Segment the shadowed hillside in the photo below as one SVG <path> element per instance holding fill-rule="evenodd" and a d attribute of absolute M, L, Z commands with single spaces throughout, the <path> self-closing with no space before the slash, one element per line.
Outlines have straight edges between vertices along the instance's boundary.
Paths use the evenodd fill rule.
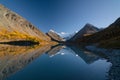
<path fill-rule="evenodd" d="M 81 37 L 92 35 L 94 33 L 98 32 L 99 30 L 99 29 L 91 24 L 87 23 L 83 28 L 70 39 L 70 41 L 74 41 L 79 38 L 83 38 Z"/>
<path fill-rule="evenodd" d="M 120 48 L 120 41 L 119 43 L 120 39 L 120 19 L 119 17 L 116 21 L 106 28 L 102 30 L 91 35 L 87 36 L 80 37 L 76 39 L 75 40 L 73 43 L 80 43 L 78 44 L 85 43 L 91 43 L 89 44 L 94 43 L 95 43 L 102 47 L 109 48 Z"/>

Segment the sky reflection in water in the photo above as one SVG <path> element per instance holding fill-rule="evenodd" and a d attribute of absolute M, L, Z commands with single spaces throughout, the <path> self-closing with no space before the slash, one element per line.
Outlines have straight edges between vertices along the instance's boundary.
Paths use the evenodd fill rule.
<path fill-rule="evenodd" d="M 66 79 L 73 80 L 105 80 L 107 79 L 109 75 L 108 73 L 111 66 L 111 63 L 106 60 L 108 58 L 98 55 L 95 53 L 79 48 L 71 46 L 72 47 L 60 46 L 52 47 L 52 49 L 50 45 L 46 46 L 37 46 L 27 47 L 5 46 L 1 46 L 1 50 L 3 47 L 3 51 L 0 53 L 5 55 L 1 55 L 0 61 L 0 75 L 1 80 L 3 79 L 8 80 L 48 80 L 68 80 Z M 6 54 L 7 53 L 9 54 Z"/>

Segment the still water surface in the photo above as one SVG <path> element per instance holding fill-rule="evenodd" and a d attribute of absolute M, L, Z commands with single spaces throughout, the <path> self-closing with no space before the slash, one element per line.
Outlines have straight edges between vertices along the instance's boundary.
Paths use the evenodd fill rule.
<path fill-rule="evenodd" d="M 109 71 L 112 65 L 112 63 L 110 62 L 108 62 L 107 57 L 104 55 L 99 53 L 99 54 L 91 52 L 90 51 L 75 47 L 71 46 L 72 47 L 64 46 L 58 46 L 54 47 L 48 46 L 38 46 L 40 47 L 35 46 L 30 47 L 12 46 L 8 46 L 8 45 L 6 46 L 0 46 L 1 47 L 0 52 L 1 50 L 0 61 L 0 80 L 107 80 L 109 75 Z"/>

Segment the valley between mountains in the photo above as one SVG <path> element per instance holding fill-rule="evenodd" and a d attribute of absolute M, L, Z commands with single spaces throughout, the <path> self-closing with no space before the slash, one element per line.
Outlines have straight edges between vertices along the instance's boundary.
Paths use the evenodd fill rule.
<path fill-rule="evenodd" d="M 24 41 L 28 41 L 27 44 L 34 44 L 45 45 L 50 44 L 55 45 L 59 44 L 76 45 L 94 45 L 99 47 L 108 48 L 120 48 L 120 18 L 119 18 L 114 22 L 107 27 L 108 28 L 100 29 L 93 25 L 89 23 L 85 24 L 85 26 L 79 31 L 73 35 L 69 37 L 69 39 L 67 39 L 64 37 L 62 37 L 58 34 L 52 30 L 46 33 L 44 33 L 38 29 L 32 24 L 25 19 L 21 17 L 21 16 L 5 7 L 2 5 L 0 5 L 0 43 L 3 43 L 1 44 L 12 42 L 12 43 L 17 42 L 19 43 Z"/>

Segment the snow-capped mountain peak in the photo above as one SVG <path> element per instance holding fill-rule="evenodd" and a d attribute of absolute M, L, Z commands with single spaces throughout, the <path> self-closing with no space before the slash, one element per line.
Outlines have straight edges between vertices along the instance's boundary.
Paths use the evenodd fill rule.
<path fill-rule="evenodd" d="M 56 32 L 55 30 L 51 29 L 48 31 L 54 33 L 58 35 L 62 38 L 66 40 L 68 40 L 75 35 L 78 31 L 74 31 L 76 32 L 69 34 L 71 33 L 63 32 Z"/>
<path fill-rule="evenodd" d="M 53 32 L 56 33 L 53 29 L 50 29 L 49 32 Z"/>

